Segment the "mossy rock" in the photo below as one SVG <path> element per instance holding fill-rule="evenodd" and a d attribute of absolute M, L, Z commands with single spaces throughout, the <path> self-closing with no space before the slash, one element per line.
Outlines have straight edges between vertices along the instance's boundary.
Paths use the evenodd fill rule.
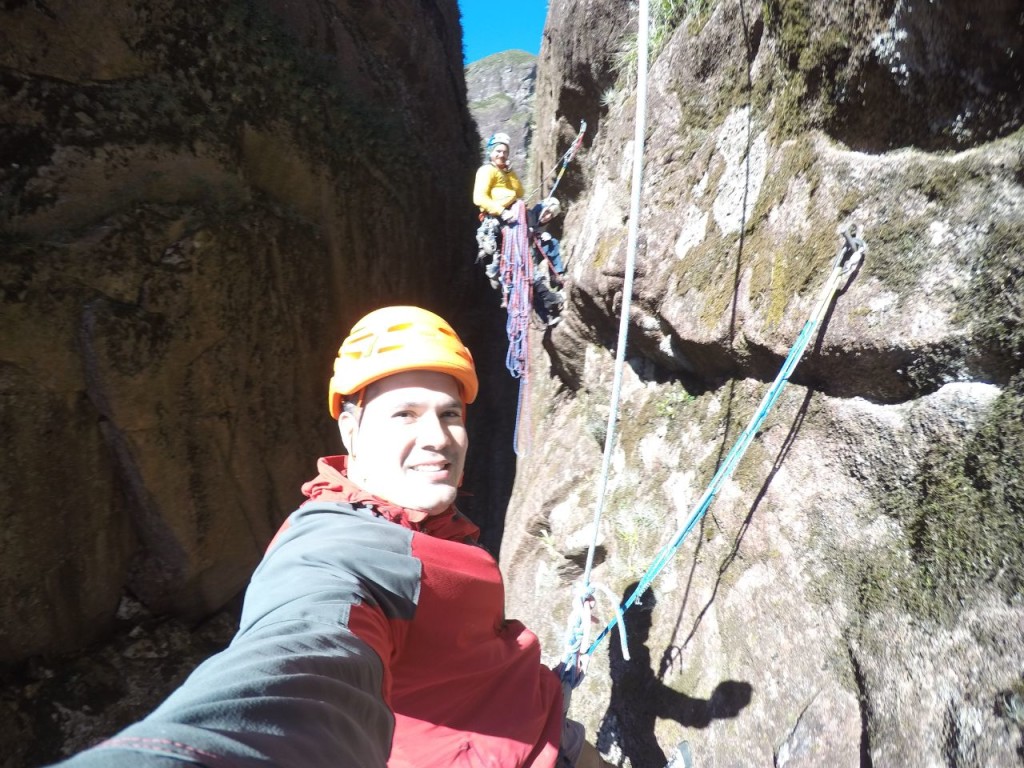
<path fill-rule="evenodd" d="M 988 415 L 972 437 L 955 450 L 936 447 L 924 461 L 912 481 L 883 500 L 885 512 L 899 521 L 905 537 L 905 548 L 893 548 L 848 562 L 844 568 L 854 581 L 863 612 L 870 613 L 894 604 L 915 615 L 950 623 L 981 589 L 997 589 L 1009 599 L 1024 590 L 1024 379 L 1021 372 L 992 404 Z"/>
<path fill-rule="evenodd" d="M 1008 364 L 1019 369 L 1024 363 L 1024 298 L 1021 293 L 1024 288 L 1024 265 L 1020 254 L 1024 253 L 1024 230 L 1015 222 L 1002 220 L 995 223 L 978 255 L 978 263 L 972 271 L 972 279 L 968 289 L 968 300 L 961 304 L 956 317 L 959 323 L 974 318 L 979 346 L 1007 360 Z"/>

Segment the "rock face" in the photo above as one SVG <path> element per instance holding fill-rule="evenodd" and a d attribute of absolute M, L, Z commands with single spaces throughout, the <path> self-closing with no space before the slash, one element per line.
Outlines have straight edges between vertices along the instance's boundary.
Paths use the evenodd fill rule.
<path fill-rule="evenodd" d="M 578 3 L 573 0 L 551 0 L 538 63 L 536 107 L 534 118 L 536 127 L 533 145 L 532 187 L 542 185 L 545 192 L 550 189 L 557 173 L 559 160 L 576 138 L 583 121 L 589 125 L 582 145 L 589 148 L 608 110 L 606 96 L 615 84 L 617 76 L 614 67 L 622 43 L 631 28 L 635 33 L 636 19 L 631 17 L 629 6 L 611 3 Z M 584 150 L 559 182 L 557 196 L 564 202 L 574 199 L 584 189 L 588 171 Z"/>
<path fill-rule="evenodd" d="M 632 661 L 626 662 L 614 636 L 600 647 L 570 710 L 617 765 L 659 766 L 680 739 L 690 740 L 697 765 L 1006 766 L 1020 761 L 1024 703 L 1024 486 L 1020 453 L 1024 438 L 1024 331 L 1022 319 L 1024 156 L 1021 95 L 1024 30 L 1018 3 L 1004 0 L 957 6 L 905 0 L 836 4 L 767 0 L 763 2 L 691 4 L 704 12 L 655 29 L 664 41 L 651 66 L 640 239 L 621 401 L 592 579 L 623 597 L 687 518 L 711 477 L 755 412 L 817 299 L 841 240 L 839 230 L 856 223 L 870 246 L 866 261 L 832 306 L 805 357 L 760 427 L 742 463 L 652 588 L 626 616 Z M 580 116 L 596 127 L 581 163 L 581 185 L 563 226 L 571 278 L 566 319 L 535 349 L 533 387 L 533 450 L 519 461 L 502 554 L 511 596 L 508 612 L 540 630 L 551 661 L 557 661 L 573 582 L 582 575 L 591 539 L 625 273 L 635 95 L 612 71 L 610 51 L 630 47 L 626 3 L 555 1 L 539 64 L 535 148 L 564 146 Z M 600 597 L 600 628 L 611 615 L 611 601 Z"/>
<path fill-rule="evenodd" d="M 4 768 L 37 765 L 109 733 L 151 707 L 195 662 L 231 636 L 230 609 L 196 628 L 195 623 L 235 595 L 312 468 L 312 457 L 338 445 L 320 404 L 337 340 L 360 313 L 382 302 L 418 301 L 443 311 L 466 329 L 484 378 L 467 485 L 481 506 L 499 507 L 513 465 L 519 472 L 502 550 L 511 614 L 535 626 L 556 661 L 572 584 L 586 565 L 623 295 L 634 95 L 612 61 L 628 61 L 631 5 L 610 0 L 553 0 L 537 77 L 536 157 L 557 159 L 587 119 L 585 148 L 559 188 L 568 205 L 563 241 L 571 272 L 566 320 L 534 346 L 525 454 L 515 464 L 507 449 L 514 400 L 488 295 L 473 267 L 471 177 L 479 158 L 464 88 L 455 4 L 138 0 L 130 4 L 12 0 L 0 9 L 0 428 L 5 438 L 0 480 L 0 662 L 0 709 Z M 688 738 L 698 765 L 1011 765 L 1020 761 L 1024 720 L 1024 473 L 1024 336 L 1021 305 L 1024 142 L 1021 127 L 1022 24 L 1015 0 L 960 4 L 883 0 L 846 4 L 758 0 L 683 4 L 698 16 L 656 24 L 660 46 L 652 68 L 640 240 L 622 397 L 592 579 L 623 597 L 683 520 L 755 411 L 814 304 L 846 225 L 860 224 L 869 256 L 835 303 L 734 475 L 659 580 L 626 615 L 628 661 L 613 637 L 600 648 L 570 710 L 617 765 L 662 766 L 672 745 Z M 52 656 L 106 637 L 86 658 L 58 664 Z"/>
<path fill-rule="evenodd" d="M 380 302 L 421 302 L 458 315 L 449 295 L 472 283 L 472 213 L 469 189 L 477 158 L 465 98 L 456 3 L 442 2 L 425 11 L 417 4 L 393 0 L 357 10 L 344 4 L 143 1 L 121 6 L 90 2 L 6 3 L 0 11 L 0 275 L 3 289 L 0 418 L 5 450 L 0 475 L 4 534 L 0 552 L 0 661 L 78 648 L 107 631 L 125 590 L 154 610 L 193 619 L 220 607 L 242 587 L 281 518 L 301 501 L 298 485 L 312 474 L 316 455 L 338 450 L 321 404 L 335 346 L 357 316 Z"/>
<path fill-rule="evenodd" d="M 482 148 L 488 137 L 499 131 L 507 133 L 512 141 L 511 165 L 524 177 L 532 136 L 532 123 L 536 69 L 536 57 L 523 51 L 511 50 L 492 55 L 466 66 L 465 73 L 470 113 L 476 123 Z"/>

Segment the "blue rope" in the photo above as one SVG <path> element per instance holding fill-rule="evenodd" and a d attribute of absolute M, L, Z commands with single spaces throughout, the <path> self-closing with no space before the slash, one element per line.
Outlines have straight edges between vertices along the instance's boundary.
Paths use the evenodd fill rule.
<path fill-rule="evenodd" d="M 659 552 L 633 592 L 623 604 L 622 608 L 595 639 L 587 651 L 588 655 L 592 654 L 603 639 L 621 619 L 622 614 L 627 610 L 644 594 L 656 577 L 670 561 L 687 536 L 704 515 L 723 484 L 730 476 L 752 441 L 757 431 L 776 401 L 803 354 L 815 330 L 828 308 L 842 278 L 853 272 L 867 248 L 862 240 L 844 234 L 844 245 L 836 259 L 817 306 L 803 326 L 778 375 L 765 395 L 751 420 L 721 464 L 703 495 L 694 507 L 685 523 L 668 544 Z"/>

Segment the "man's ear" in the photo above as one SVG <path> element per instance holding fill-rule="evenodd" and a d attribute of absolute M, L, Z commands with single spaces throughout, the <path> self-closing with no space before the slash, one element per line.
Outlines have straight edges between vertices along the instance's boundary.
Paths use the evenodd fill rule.
<path fill-rule="evenodd" d="M 355 414 L 345 411 L 343 411 L 339 417 L 338 424 L 342 442 L 349 456 L 354 455 L 354 444 L 355 436 L 358 426 L 358 419 Z"/>

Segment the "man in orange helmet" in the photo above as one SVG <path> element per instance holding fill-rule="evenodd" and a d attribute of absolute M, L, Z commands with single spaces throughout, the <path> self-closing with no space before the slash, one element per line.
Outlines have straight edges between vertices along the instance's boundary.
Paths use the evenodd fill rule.
<path fill-rule="evenodd" d="M 282 526 L 249 583 L 238 633 L 228 648 L 205 662 L 151 716 L 61 765 L 73 768 L 269 766 L 311 768 L 347 766 L 405 768 L 478 766 L 547 768 L 603 765 L 594 749 L 582 741 L 582 727 L 564 719 L 562 687 L 556 675 L 541 664 L 538 638 L 520 622 L 505 620 L 503 580 L 494 559 L 476 543 L 478 529 L 453 506 L 469 448 L 464 409 L 477 397 L 478 382 L 471 354 L 448 323 L 435 314 L 415 307 L 386 307 L 363 317 L 340 346 L 329 388 L 329 406 L 349 455 L 320 458 L 318 476 L 302 488 L 308 499 Z"/>

